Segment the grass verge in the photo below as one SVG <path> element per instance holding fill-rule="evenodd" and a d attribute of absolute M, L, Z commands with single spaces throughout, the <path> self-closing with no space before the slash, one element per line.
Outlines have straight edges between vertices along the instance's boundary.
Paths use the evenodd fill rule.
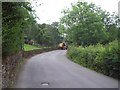
<path fill-rule="evenodd" d="M 24 51 L 30 51 L 31 50 L 43 48 L 44 47 L 38 47 L 33 45 L 25 44 L 24 45 Z"/>

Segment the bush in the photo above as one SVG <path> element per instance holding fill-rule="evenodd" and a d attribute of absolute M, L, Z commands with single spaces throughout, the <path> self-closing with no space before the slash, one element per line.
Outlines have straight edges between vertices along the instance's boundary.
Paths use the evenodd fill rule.
<path fill-rule="evenodd" d="M 117 40 L 114 41 L 104 46 L 100 44 L 94 45 L 96 46 L 91 45 L 87 47 L 81 47 L 83 46 L 76 47 L 72 46 L 68 49 L 67 54 L 68 58 L 72 59 L 75 62 L 81 65 L 94 70 L 98 72 L 100 72 L 104 74 L 115 78 L 119 78 L 120 76 L 120 60 L 118 58 L 118 54 L 120 54 L 118 47 L 118 43 Z"/>
<path fill-rule="evenodd" d="M 106 48 L 102 57 L 103 61 L 102 65 L 103 63 L 103 70 L 104 74 L 111 76 L 120 78 L 120 60 L 118 58 L 119 53 L 120 55 L 120 50 L 118 49 L 118 45 L 117 41 L 113 41 L 115 42 L 109 43 L 110 44 L 106 45 Z"/>

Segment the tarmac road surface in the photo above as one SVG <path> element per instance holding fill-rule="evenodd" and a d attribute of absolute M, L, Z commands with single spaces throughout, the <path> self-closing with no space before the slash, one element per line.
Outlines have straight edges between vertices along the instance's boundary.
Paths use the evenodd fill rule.
<path fill-rule="evenodd" d="M 55 50 L 53 51 L 52 51 L 40 54 L 33 57 L 29 59 L 23 67 L 23 68 L 18 77 L 17 84 L 16 82 L 15 88 L 118 88 L 118 80 L 116 80 L 107 76 L 104 75 L 91 70 L 83 67 L 67 59 L 66 54 L 66 50 Z"/>

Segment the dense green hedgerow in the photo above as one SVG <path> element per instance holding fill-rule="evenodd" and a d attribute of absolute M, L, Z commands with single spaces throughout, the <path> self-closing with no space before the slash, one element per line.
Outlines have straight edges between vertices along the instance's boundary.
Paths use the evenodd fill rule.
<path fill-rule="evenodd" d="M 120 79 L 120 59 L 119 61 L 118 56 L 120 53 L 120 49 L 118 49 L 118 44 L 117 40 L 114 41 L 106 45 L 96 44 L 98 45 L 92 46 L 93 45 L 86 47 L 81 47 L 83 46 L 75 47 L 73 46 L 69 47 L 68 51 L 67 52 L 67 56 L 75 62 L 81 65 L 94 70 L 98 72 L 100 72 L 106 75 L 116 78 Z"/>

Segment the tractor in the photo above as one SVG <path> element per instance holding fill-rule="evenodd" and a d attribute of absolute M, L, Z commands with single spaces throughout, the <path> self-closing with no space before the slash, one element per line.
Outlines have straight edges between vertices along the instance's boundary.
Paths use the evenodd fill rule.
<path fill-rule="evenodd" d="M 65 50 L 69 47 L 65 44 L 67 43 L 62 43 L 64 42 L 58 44 L 58 49 Z"/>

